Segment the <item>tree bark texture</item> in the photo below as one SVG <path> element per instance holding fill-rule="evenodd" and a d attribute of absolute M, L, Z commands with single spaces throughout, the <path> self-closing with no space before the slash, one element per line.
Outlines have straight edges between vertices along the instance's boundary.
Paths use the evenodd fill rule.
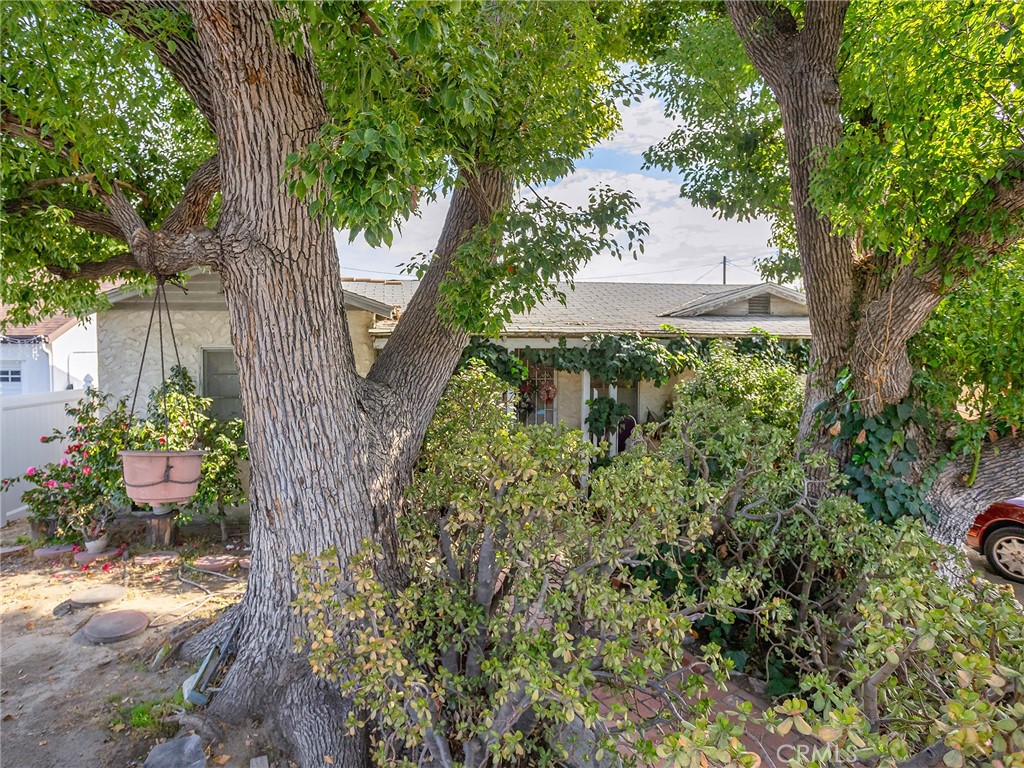
<path fill-rule="evenodd" d="M 855 281 L 852 245 L 844 238 L 834 236 L 831 222 L 814 208 L 810 199 L 811 176 L 821 154 L 836 146 L 843 136 L 836 59 L 848 3 L 841 0 L 820 0 L 809 2 L 804 26 L 801 30 L 788 10 L 773 5 L 737 0 L 727 3 L 728 11 L 746 52 L 774 94 L 782 114 L 793 210 L 812 335 L 809 374 L 800 429 L 801 437 L 811 437 L 815 405 L 830 398 L 837 375 L 848 362 L 854 323 L 853 313 Z M 827 437 L 820 435 L 818 443 L 827 443 Z"/>
<path fill-rule="evenodd" d="M 931 528 L 932 535 L 942 543 L 956 547 L 962 546 L 968 530 L 976 517 L 993 503 L 1024 495 L 1024 435 L 1002 437 L 997 443 L 985 443 L 977 475 L 973 483 L 968 487 L 965 481 L 970 473 L 972 458 L 968 457 L 952 462 L 943 468 L 928 494 L 927 499 L 937 515 L 937 521 Z"/>
<path fill-rule="evenodd" d="M 251 465 L 251 525 L 252 565 L 243 601 L 203 638 L 222 637 L 237 621 L 236 657 L 210 706 L 211 714 L 236 723 L 256 715 L 280 736 L 282 746 L 303 766 L 337 765 L 355 768 L 368 764 L 366 733 L 348 734 L 344 724 L 350 706 L 338 689 L 313 676 L 304 655 L 295 651 L 295 640 L 305 632 L 290 606 L 296 595 L 291 558 L 334 550 L 342 566 L 369 540 L 381 545 L 387 555 L 380 576 L 393 587 L 402 584 L 395 520 L 429 421 L 468 338 L 446 325 L 438 312 L 439 286 L 464 242 L 511 198 L 511 187 L 501 170 L 490 168 L 464 168 L 431 267 L 385 350 L 365 380 L 357 375 L 346 321 L 338 256 L 331 222 L 310 216 L 307 205 L 286 192 L 286 157 L 314 140 L 327 117 L 313 59 L 277 43 L 272 24 L 282 8 L 270 0 L 214 4 L 198 0 L 187 4 L 196 36 L 172 48 L 153 40 L 161 60 L 194 99 L 218 134 L 218 154 L 197 169 L 178 205 L 159 230 L 151 232 L 117 188 L 100 195 L 110 214 L 96 220 L 128 245 L 130 253 L 91 267 L 96 276 L 132 263 L 159 276 L 206 264 L 222 276 L 239 375 Z M 115 20 L 129 33 L 146 40 L 146 27 L 132 16 L 145 6 L 116 0 L 89 0 L 88 7 Z M 207 230 L 204 220 L 214 193 L 220 191 L 221 207 L 217 227 Z M 176 12 L 182 4 L 152 0 Z"/>

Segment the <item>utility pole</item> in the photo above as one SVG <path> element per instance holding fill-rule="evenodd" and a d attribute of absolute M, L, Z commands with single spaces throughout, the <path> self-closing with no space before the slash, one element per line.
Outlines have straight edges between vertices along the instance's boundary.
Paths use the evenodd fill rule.
<path fill-rule="evenodd" d="M 722 284 L 725 285 L 727 284 L 726 271 L 727 259 L 724 255 L 722 258 Z"/>

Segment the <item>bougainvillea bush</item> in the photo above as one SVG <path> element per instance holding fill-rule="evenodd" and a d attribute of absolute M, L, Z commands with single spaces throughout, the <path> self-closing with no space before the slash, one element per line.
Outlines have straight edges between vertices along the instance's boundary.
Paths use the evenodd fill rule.
<path fill-rule="evenodd" d="M 820 754 L 789 752 L 803 763 L 848 760 L 872 765 L 985 764 L 1005 768 L 1020 765 L 1024 623 L 1007 595 L 986 584 L 947 585 L 933 567 L 943 552 L 913 520 L 891 527 L 868 519 L 855 501 L 840 495 L 812 503 L 793 437 L 800 400 L 795 375 L 783 362 L 750 361 L 724 348 L 713 350 L 694 382 L 682 386 L 670 423 L 600 469 L 589 470 L 594 448 L 575 430 L 518 424 L 502 405 L 503 382 L 474 364 L 456 376 L 427 436 L 415 481 L 400 521 L 405 580 L 378 568 L 384 556 L 372 546 L 343 567 L 334 552 L 294 559 L 300 590 L 295 605 L 309 631 L 299 641 L 316 673 L 342 686 L 356 701 L 351 724 L 370 724 L 379 765 L 753 765 L 758 761 L 740 738 L 755 717 L 780 734 L 813 734 L 823 746 Z M 721 679 L 738 666 L 770 681 L 779 697 L 767 712 L 711 710 L 704 676 L 693 674 L 691 654 L 704 658 Z"/>

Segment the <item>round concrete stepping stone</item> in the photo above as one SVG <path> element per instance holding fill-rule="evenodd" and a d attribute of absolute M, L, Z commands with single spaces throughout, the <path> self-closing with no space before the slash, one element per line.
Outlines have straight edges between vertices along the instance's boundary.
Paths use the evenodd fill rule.
<path fill-rule="evenodd" d="M 144 631 L 149 626 L 149 619 L 146 614 L 135 610 L 121 610 L 96 615 L 85 625 L 83 632 L 86 638 L 92 642 L 98 644 L 119 642 L 135 636 Z"/>
<path fill-rule="evenodd" d="M 238 560 L 238 566 L 243 570 L 249 571 L 251 565 L 251 559 L 248 557 L 243 557 Z"/>
<path fill-rule="evenodd" d="M 93 562 L 110 559 L 118 554 L 118 550 L 111 548 L 99 553 L 90 553 L 86 551 L 78 552 L 74 554 L 74 559 L 77 564 L 82 565 L 87 565 Z"/>
<path fill-rule="evenodd" d="M 62 557 L 72 553 L 76 547 L 71 544 L 47 546 L 37 548 L 34 552 L 34 557 L 38 559 L 50 559 Z"/>
<path fill-rule="evenodd" d="M 221 554 L 223 555 L 209 555 L 197 558 L 192 564 L 197 568 L 218 573 L 222 573 L 228 571 L 238 563 L 238 558 L 233 555 Z"/>
<path fill-rule="evenodd" d="M 103 585 L 77 592 L 71 596 L 70 601 L 74 606 L 84 607 L 97 605 L 122 599 L 127 593 L 126 587 L 115 585 Z"/>
<path fill-rule="evenodd" d="M 171 564 L 181 559 L 179 553 L 172 551 L 154 551 L 136 555 L 133 559 L 134 564 L 146 566 L 157 566 Z"/>
<path fill-rule="evenodd" d="M 8 555 L 16 553 L 25 550 L 25 545 L 12 545 L 0 547 L 0 555 Z"/>

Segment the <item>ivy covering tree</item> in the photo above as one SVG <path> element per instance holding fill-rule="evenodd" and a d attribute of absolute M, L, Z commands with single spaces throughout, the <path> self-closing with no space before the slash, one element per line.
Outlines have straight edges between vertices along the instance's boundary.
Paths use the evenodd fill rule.
<path fill-rule="evenodd" d="M 18 305 L 13 322 L 61 309 L 85 313 L 96 308 L 94 280 L 112 277 L 140 282 L 205 267 L 219 274 L 226 296 L 252 468 L 252 569 L 243 603 L 201 643 L 240 620 L 236 658 L 213 703 L 213 714 L 234 721 L 258 714 L 303 765 L 365 765 L 367 733 L 343 728 L 351 703 L 336 686 L 314 676 L 292 643 L 304 631 L 290 610 L 295 591 L 290 556 L 333 549 L 341 567 L 367 538 L 387 553 L 382 573 L 390 587 L 406 581 L 396 551 L 395 517 L 432 412 L 467 340 L 466 329 L 484 328 L 537 302 L 600 247 L 624 254 L 642 233 L 628 196 L 599 188 L 580 210 L 516 193 L 559 176 L 618 124 L 614 95 L 627 9 L 579 2 L 543 3 L 192 2 L 173 0 L 85 0 L 81 3 L 19 2 L 4 7 L 2 109 L 4 300 Z M 451 204 L 439 241 L 422 263 L 420 289 L 367 377 L 357 376 L 346 322 L 334 228 L 361 232 L 371 243 L 386 242 L 422 199 L 450 192 Z M 535 215 L 543 225 L 522 230 L 525 215 Z"/>

